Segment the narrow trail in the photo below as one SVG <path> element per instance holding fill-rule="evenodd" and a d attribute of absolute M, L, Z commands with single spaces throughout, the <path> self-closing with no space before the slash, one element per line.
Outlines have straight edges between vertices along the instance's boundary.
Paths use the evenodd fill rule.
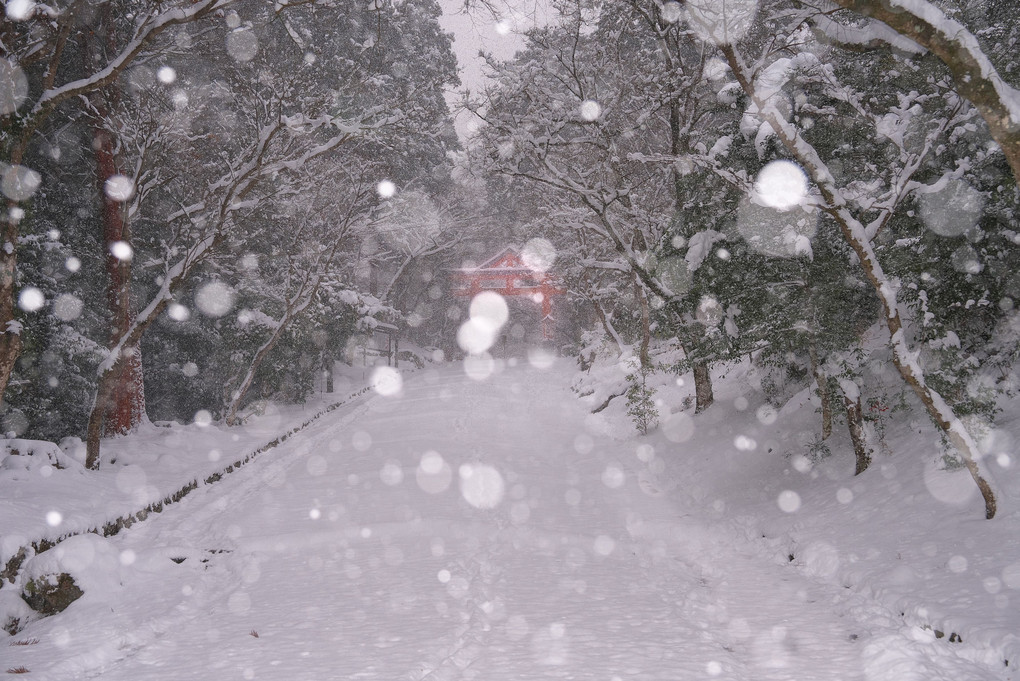
<path fill-rule="evenodd" d="M 735 681 L 865 679 L 853 620 L 839 613 L 840 594 L 766 561 L 750 547 L 722 543 L 710 527 L 684 510 L 682 485 L 667 493 L 656 488 L 633 451 L 637 443 L 601 441 L 585 432 L 585 413 L 566 389 L 566 372 L 517 366 L 479 383 L 452 367 L 411 376 L 400 396 L 377 396 L 313 427 L 273 455 L 116 539 L 121 548 L 187 559 L 125 589 L 147 589 L 150 595 L 144 612 L 111 604 L 111 622 L 93 623 L 98 629 L 131 631 L 109 642 L 118 652 L 109 660 L 90 663 L 84 650 L 60 662 L 61 673 L 107 679 L 364 679 L 430 681 L 461 679 L 727 679 Z"/>

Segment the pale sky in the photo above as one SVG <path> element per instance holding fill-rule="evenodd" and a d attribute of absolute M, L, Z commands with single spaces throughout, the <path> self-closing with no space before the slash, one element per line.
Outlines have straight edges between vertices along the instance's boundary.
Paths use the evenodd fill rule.
<path fill-rule="evenodd" d="M 458 62 L 459 74 L 463 87 L 477 93 L 485 82 L 483 63 L 478 51 L 483 50 L 499 59 L 510 59 L 523 43 L 518 34 L 534 25 L 537 17 L 540 22 L 549 15 L 546 0 L 497 0 L 499 4 L 506 6 L 507 10 L 497 21 L 483 8 L 474 9 L 470 14 L 463 12 L 464 0 L 438 0 L 445 14 L 440 21 L 442 28 L 455 36 L 453 46 Z M 456 119 L 457 131 L 462 140 L 472 127 L 471 115 L 461 112 Z M 460 93 L 452 90 L 447 92 L 447 100 L 452 109 L 460 98 Z"/>

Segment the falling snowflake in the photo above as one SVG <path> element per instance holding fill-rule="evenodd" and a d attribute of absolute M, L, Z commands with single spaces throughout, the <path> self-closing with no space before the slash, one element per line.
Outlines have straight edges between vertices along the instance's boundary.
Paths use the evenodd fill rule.
<path fill-rule="evenodd" d="M 596 102 L 592 100 L 585 100 L 580 106 L 580 115 L 583 120 L 591 122 L 597 120 L 601 114 L 602 110 L 601 106 Z"/>
<path fill-rule="evenodd" d="M 64 293 L 59 295 L 55 300 L 53 306 L 53 314 L 59 319 L 70 322 L 78 318 L 82 313 L 84 308 L 84 304 L 82 300 L 73 294 Z"/>
<path fill-rule="evenodd" d="M 164 84 L 172 84 L 176 79 L 176 72 L 172 67 L 164 66 L 157 70 L 156 76 L 159 81 Z"/>
<path fill-rule="evenodd" d="M 40 186 L 42 179 L 39 173 L 29 168 L 19 165 L 11 165 L 6 167 L 0 179 L 0 190 L 5 196 L 13 201 L 24 201 L 30 198 Z"/>
<path fill-rule="evenodd" d="M 130 244 L 124 241 L 116 241 L 111 244 L 109 249 L 111 254 L 118 260 L 123 262 L 130 261 L 133 256 L 133 250 Z"/>
<path fill-rule="evenodd" d="M 505 485 L 502 475 L 494 468 L 485 464 L 466 464 L 460 467 L 459 472 L 461 494 L 468 503 L 479 509 L 493 509 L 501 503 L 505 492 Z"/>
<path fill-rule="evenodd" d="M 767 164 L 759 173 L 754 186 L 755 195 L 764 205 L 781 210 L 787 210 L 802 203 L 808 197 L 808 183 L 806 175 L 799 165 L 790 161 L 778 160 Z"/>
<path fill-rule="evenodd" d="M 227 35 L 226 42 L 226 49 L 229 55 L 235 60 L 242 63 L 248 62 L 254 59 L 258 52 L 259 47 L 257 38 L 253 31 L 246 29 L 238 28 Z"/>
<path fill-rule="evenodd" d="M 395 368 L 387 366 L 382 366 L 375 369 L 372 374 L 371 381 L 372 389 L 377 393 L 384 396 L 393 396 L 399 394 L 402 389 L 403 383 L 401 373 Z"/>
<path fill-rule="evenodd" d="M 801 498 L 797 492 L 790 490 L 781 491 L 777 501 L 780 509 L 787 513 L 793 513 L 799 510 L 801 506 Z"/>
<path fill-rule="evenodd" d="M 210 317 L 221 317 L 226 314 L 233 308 L 235 297 L 234 291 L 228 284 L 218 281 L 213 281 L 203 285 L 197 292 L 195 298 L 196 305 L 202 313 Z"/>
<path fill-rule="evenodd" d="M 41 290 L 35 287 L 26 287 L 19 293 L 18 304 L 21 309 L 27 312 L 35 312 L 42 308 L 45 304 L 46 300 L 44 295 Z"/>

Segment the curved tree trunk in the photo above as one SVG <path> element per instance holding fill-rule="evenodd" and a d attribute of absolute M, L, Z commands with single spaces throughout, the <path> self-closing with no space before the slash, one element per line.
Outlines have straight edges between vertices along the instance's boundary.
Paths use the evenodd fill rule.
<path fill-rule="evenodd" d="M 845 8 L 880 21 L 929 50 L 947 66 L 953 75 L 955 89 L 975 106 L 987 123 L 992 138 L 999 144 L 1013 173 L 1015 182 L 1020 185 L 1020 91 L 1006 84 L 981 49 L 976 37 L 960 23 L 947 17 L 933 3 L 923 2 L 919 12 L 889 0 L 836 0 L 837 4 Z"/>
<path fill-rule="evenodd" d="M 254 381 L 257 372 L 263 362 L 282 337 L 284 332 L 295 319 L 308 307 L 316 293 L 322 280 L 321 277 L 311 276 L 306 280 L 297 294 L 289 301 L 283 314 L 269 338 L 263 344 L 256 353 L 239 385 L 233 392 L 227 406 L 227 413 L 225 419 L 228 426 L 232 426 L 236 423 L 238 411 L 247 393 Z M 332 367 L 330 367 L 330 380 L 332 372 Z"/>

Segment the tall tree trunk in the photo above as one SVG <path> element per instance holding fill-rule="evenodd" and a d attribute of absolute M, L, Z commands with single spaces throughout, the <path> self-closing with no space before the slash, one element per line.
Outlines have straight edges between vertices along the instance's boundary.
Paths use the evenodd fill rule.
<path fill-rule="evenodd" d="M 695 413 L 701 413 L 711 406 L 714 402 L 713 386 L 709 363 L 695 359 L 692 364 L 695 387 Z M 669 109 L 670 153 L 675 157 L 679 157 L 685 149 L 686 141 L 683 137 L 682 114 L 682 103 L 677 95 L 671 97 Z M 680 171 L 674 163 L 671 169 L 672 173 L 674 196 L 674 215 L 682 215 L 685 194 Z M 690 229 L 685 229 L 682 234 L 684 238 L 689 240 L 692 235 Z"/>
<path fill-rule="evenodd" d="M 96 71 L 87 67 L 84 72 L 94 76 L 55 86 L 58 73 L 64 73 L 64 49 L 72 34 L 78 36 L 83 11 L 91 12 L 96 3 L 74 2 L 60 12 L 56 31 L 40 38 L 43 53 L 50 49 L 50 57 L 39 91 L 35 91 L 35 103 L 21 108 L 26 114 L 21 117 L 17 131 L 9 130 L 12 136 L 5 141 L 4 153 L 9 151 L 9 157 L 3 160 L 11 165 L 20 165 L 35 133 L 61 103 L 86 95 L 113 82 L 131 65 L 138 54 L 149 48 L 155 39 L 167 29 L 201 19 L 222 8 L 220 0 L 197 0 L 186 8 L 168 7 L 164 10 L 157 9 L 138 31 L 126 50 L 112 57 L 106 68 Z M 5 393 L 22 346 L 20 331 L 15 319 L 18 230 L 19 219 L 12 217 L 9 209 L 18 207 L 18 202 L 10 201 L 1 219 L 3 237 L 0 246 L 0 399 Z"/>
<path fill-rule="evenodd" d="M 828 388 L 828 378 L 819 363 L 817 353 L 817 347 L 813 335 L 809 341 L 809 354 L 811 365 L 812 373 L 816 383 L 818 396 L 820 400 L 822 416 L 822 440 L 826 440 L 831 436 L 832 426 L 832 407 L 830 395 Z"/>
<path fill-rule="evenodd" d="M 247 167 L 244 173 L 232 172 L 223 178 L 215 200 L 204 209 L 208 218 L 205 236 L 189 243 L 176 261 L 167 263 L 157 291 L 145 305 L 140 307 L 134 320 L 113 346 L 108 356 L 100 365 L 97 372 L 98 383 L 96 397 L 89 419 L 86 448 L 87 465 L 94 468 L 99 466 L 100 440 L 105 413 L 104 406 L 111 400 L 119 365 L 125 361 L 128 349 L 139 345 L 144 333 L 166 308 L 196 267 L 219 250 L 231 232 L 237 208 L 260 179 L 288 166 L 279 160 L 269 163 L 268 150 L 285 126 L 282 117 L 269 122 L 261 128 L 257 140 L 249 147 L 243 150 L 241 158 L 230 165 L 234 168 Z M 325 144 L 321 144 L 301 156 L 305 162 L 328 153 L 351 138 L 348 133 L 340 133 Z M 207 0 L 196 0 L 197 6 Z"/>
<path fill-rule="evenodd" d="M 872 450 L 868 444 L 864 427 L 863 412 L 860 398 L 859 387 L 847 381 L 841 381 L 841 385 L 845 385 L 842 397 L 847 419 L 847 424 L 855 455 L 855 475 L 860 475 L 869 467 L 872 461 Z"/>
<path fill-rule="evenodd" d="M 650 313 L 647 295 L 636 276 L 634 282 L 634 294 L 639 300 L 641 320 L 641 337 L 639 349 L 639 357 L 640 365 L 643 370 L 650 368 L 651 363 L 649 351 L 650 343 Z"/>
<path fill-rule="evenodd" d="M 21 329 L 14 316 L 16 295 L 15 288 L 17 264 L 16 248 L 18 231 L 17 221 L 11 214 L 11 209 L 16 208 L 16 202 L 6 203 L 8 209 L 5 217 L 0 218 L 3 222 L 3 242 L 0 246 L 0 321 L 3 325 L 0 329 L 0 399 L 4 396 L 22 346 Z"/>
<path fill-rule="evenodd" d="M 186 278 L 192 267 L 200 261 L 201 257 L 193 257 L 188 265 L 180 261 L 171 268 L 171 273 L 163 283 L 158 293 L 143 310 L 111 350 L 110 356 L 101 364 L 98 372 L 96 397 L 91 409 L 87 428 L 86 447 L 86 468 L 98 469 L 100 461 L 100 442 L 105 420 L 106 409 L 102 408 L 113 400 L 113 393 L 116 389 L 121 371 L 120 365 L 127 359 L 126 350 L 138 345 L 144 333 L 163 311 L 172 299 L 172 295 Z M 206 239 L 208 246 L 200 251 L 204 252 L 210 250 L 219 243 L 222 237 Z"/>
<path fill-rule="evenodd" d="M 3 240 L 0 244 L 0 402 L 4 396 L 22 349 L 21 325 L 15 318 L 15 312 L 17 296 L 17 249 L 20 218 L 16 217 L 16 211 L 21 209 L 16 201 L 11 200 L 2 202 L 7 209 L 0 219 L 2 223 Z M 29 130 L 23 130 L 20 137 L 13 145 L 10 161 L 11 165 L 20 165 L 31 134 Z"/>
<path fill-rule="evenodd" d="M 704 411 L 714 403 L 714 396 L 709 364 L 699 361 L 694 361 L 692 365 L 695 387 L 695 396 L 696 400 L 695 413 L 700 413 Z"/>
<path fill-rule="evenodd" d="M 110 340 L 111 348 L 127 332 L 134 320 L 130 299 L 131 257 L 119 258 L 114 255 L 114 245 L 120 242 L 130 245 L 130 230 L 124 205 L 110 197 L 106 189 L 108 181 L 118 174 L 113 135 L 108 131 L 96 128 L 94 142 L 97 180 L 102 203 L 103 241 L 106 247 L 107 301 L 111 316 Z M 143 375 L 140 347 L 136 345 L 124 349 L 124 358 L 112 379 L 113 385 L 101 406 L 104 411 L 102 436 L 126 433 L 134 428 L 143 420 L 145 412 Z"/>
<path fill-rule="evenodd" d="M 109 347 L 113 348 L 129 329 L 134 320 L 130 301 L 131 257 L 116 257 L 113 246 L 119 242 L 130 245 L 130 230 L 124 202 L 116 200 L 109 191 L 108 182 L 119 173 L 115 134 L 105 127 L 118 100 L 116 83 L 95 91 L 89 97 L 99 119 L 93 131 L 93 145 L 96 177 L 100 200 L 107 281 L 106 297 L 110 315 Z M 125 347 L 111 380 L 112 385 L 96 394 L 104 398 L 96 405 L 104 411 L 99 426 L 101 437 L 127 433 L 144 419 L 144 389 L 140 348 L 136 346 Z M 86 71 L 106 62 L 105 54 L 117 54 L 117 39 L 109 4 L 100 7 L 91 31 L 86 38 Z"/>
<path fill-rule="evenodd" d="M 325 392 L 331 395 L 334 391 L 334 376 L 335 360 L 331 354 L 329 354 L 324 357 L 325 387 Z"/>
<path fill-rule="evenodd" d="M 85 468 L 96 471 L 100 466 L 100 441 L 104 432 L 104 424 L 108 406 L 113 400 L 113 394 L 116 388 L 121 373 L 118 362 L 108 371 L 99 375 L 96 397 L 90 413 L 86 435 L 86 457 Z"/>

